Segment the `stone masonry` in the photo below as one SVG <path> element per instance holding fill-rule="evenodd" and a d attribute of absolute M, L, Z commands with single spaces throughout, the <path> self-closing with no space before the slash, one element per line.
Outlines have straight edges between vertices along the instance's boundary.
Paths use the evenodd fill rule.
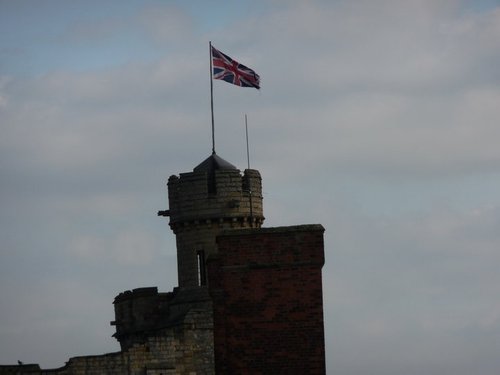
<path fill-rule="evenodd" d="M 159 216 L 169 217 L 169 225 L 176 237 L 178 274 L 178 286 L 170 292 L 158 292 L 156 287 L 139 288 L 118 294 L 114 300 L 115 319 L 111 323 L 116 329 L 114 336 L 120 344 L 120 352 L 70 358 L 62 368 L 45 370 L 34 364 L 25 364 L 0 366 L 0 374 L 75 375 L 119 374 L 142 375 L 275 374 L 325 374 L 325 359 L 321 270 L 324 263 L 323 237 L 324 229 L 321 225 L 302 225 L 289 227 L 261 228 L 264 220 L 261 176 L 257 170 L 247 169 L 242 173 L 234 166 L 214 153 L 189 172 L 171 176 L 168 180 L 169 209 L 157 212 Z"/>

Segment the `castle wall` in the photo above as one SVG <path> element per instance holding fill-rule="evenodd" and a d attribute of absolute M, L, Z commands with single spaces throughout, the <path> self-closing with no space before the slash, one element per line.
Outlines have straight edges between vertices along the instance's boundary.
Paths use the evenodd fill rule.
<path fill-rule="evenodd" d="M 41 375 L 122 375 L 126 374 L 133 375 L 170 375 L 213 374 L 213 340 L 211 324 L 207 325 L 206 311 L 191 311 L 186 318 L 183 325 L 168 329 L 158 330 L 155 335 L 148 336 L 144 344 L 136 344 L 125 351 L 97 356 L 72 357 L 64 368 L 59 369 L 42 371 Z"/>
<path fill-rule="evenodd" d="M 169 210 L 159 212 L 159 216 L 170 216 L 169 224 L 176 236 L 179 280 L 179 286 L 169 293 L 158 293 L 157 287 L 139 288 L 121 293 L 114 299 L 116 332 L 114 336 L 121 344 L 121 352 L 94 356 L 72 357 L 62 369 L 42 370 L 36 365 L 0 366 L 0 374 L 63 375 L 164 375 L 263 374 L 325 374 L 325 364 L 322 291 L 322 268 L 324 264 L 323 226 L 319 225 L 306 225 L 262 229 L 263 215 L 261 179 L 259 171 L 247 169 L 243 174 L 235 167 L 214 154 L 190 172 L 170 177 L 168 182 Z"/>
<path fill-rule="evenodd" d="M 163 316 L 168 314 L 168 302 L 172 297 L 172 293 L 158 293 L 157 287 L 151 287 L 147 288 L 139 288 L 121 293 L 114 299 L 115 320 L 110 323 L 116 327 L 116 333 L 113 335 L 120 343 L 122 350 L 126 350 L 136 344 L 143 343 L 148 333 L 156 329 Z"/>
<path fill-rule="evenodd" d="M 82 356 L 70 358 L 64 367 L 56 369 L 43 370 L 37 365 L 26 365 L 0 366 L 0 374 L 39 375 L 193 375 L 214 375 L 214 360 L 212 312 L 212 308 L 191 308 L 187 313 L 183 315 L 175 325 L 164 328 L 158 328 L 144 337 L 142 343 L 134 343 L 125 350 L 118 352 L 92 356 Z"/>
<path fill-rule="evenodd" d="M 324 228 L 320 225 L 304 225 L 289 227 L 239 230 L 223 232 L 217 239 L 218 255 L 208 260 L 208 274 L 210 290 L 214 303 L 215 368 L 217 374 L 325 374 L 325 362 L 321 270 L 324 263 L 323 232 Z"/>
<path fill-rule="evenodd" d="M 115 299 L 115 321 L 110 323 L 116 326 L 116 332 L 114 336 L 119 340 L 124 356 L 132 355 L 130 363 L 148 369 L 148 374 L 165 373 L 166 369 L 170 369 L 168 374 L 190 374 L 194 372 L 198 374 L 213 374 L 214 351 L 213 346 L 213 324 L 212 303 L 206 287 L 182 288 L 175 288 L 173 292 L 167 293 L 158 293 L 156 286 L 148 288 L 140 288 L 120 293 Z M 159 370 L 154 373 L 152 366 L 157 366 Z M 145 352 L 141 348 L 148 348 Z"/>

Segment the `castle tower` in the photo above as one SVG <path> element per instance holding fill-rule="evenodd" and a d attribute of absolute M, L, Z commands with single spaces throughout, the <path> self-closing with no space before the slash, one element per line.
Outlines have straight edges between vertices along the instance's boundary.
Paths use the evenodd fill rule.
<path fill-rule="evenodd" d="M 171 176 L 168 181 L 169 211 L 159 211 L 159 215 L 170 217 L 169 224 L 176 236 L 177 249 L 178 277 L 179 287 L 191 287 L 205 285 L 207 280 L 205 266 L 205 262 L 208 256 L 217 254 L 216 237 L 222 230 L 248 228 L 260 228 L 264 219 L 263 213 L 261 179 L 260 173 L 256 170 L 248 169 L 242 174 L 236 167 L 214 153 L 189 172 Z"/>
<path fill-rule="evenodd" d="M 263 219 L 261 177 L 257 170 L 246 169 L 243 173 L 214 153 L 190 172 L 170 177 L 168 183 L 169 210 L 158 212 L 160 216 L 170 217 L 169 225 L 176 236 L 179 284 L 172 292 L 159 293 L 157 287 L 142 287 L 120 293 L 114 300 L 115 318 L 110 324 L 117 328 L 114 336 L 120 343 L 121 351 L 102 355 L 73 357 L 62 368 L 45 371 L 34 365 L 0 366 L 0 374 L 26 374 L 83 375 L 104 374 L 115 375 L 174 374 L 178 375 L 201 374 L 301 374 L 322 375 L 326 374 L 322 289 L 322 270 L 324 263 L 324 227 L 319 224 L 313 224 L 267 228 L 262 228 Z"/>

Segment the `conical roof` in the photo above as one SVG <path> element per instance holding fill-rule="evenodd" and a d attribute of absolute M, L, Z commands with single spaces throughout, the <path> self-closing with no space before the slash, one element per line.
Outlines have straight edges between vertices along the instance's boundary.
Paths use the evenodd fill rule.
<path fill-rule="evenodd" d="M 194 172 L 206 171 L 206 172 L 210 173 L 216 170 L 227 169 L 234 170 L 238 170 L 235 166 L 230 163 L 217 155 L 216 153 L 212 153 L 212 155 L 210 156 L 194 168 Z"/>

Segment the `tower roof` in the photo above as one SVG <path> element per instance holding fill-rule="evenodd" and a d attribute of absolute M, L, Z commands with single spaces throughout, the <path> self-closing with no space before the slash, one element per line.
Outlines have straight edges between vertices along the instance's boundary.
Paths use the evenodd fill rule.
<path fill-rule="evenodd" d="M 235 166 L 230 163 L 217 155 L 216 153 L 212 153 L 210 156 L 194 168 L 194 172 L 205 171 L 209 173 L 218 170 L 225 169 L 234 170 L 238 170 Z"/>

